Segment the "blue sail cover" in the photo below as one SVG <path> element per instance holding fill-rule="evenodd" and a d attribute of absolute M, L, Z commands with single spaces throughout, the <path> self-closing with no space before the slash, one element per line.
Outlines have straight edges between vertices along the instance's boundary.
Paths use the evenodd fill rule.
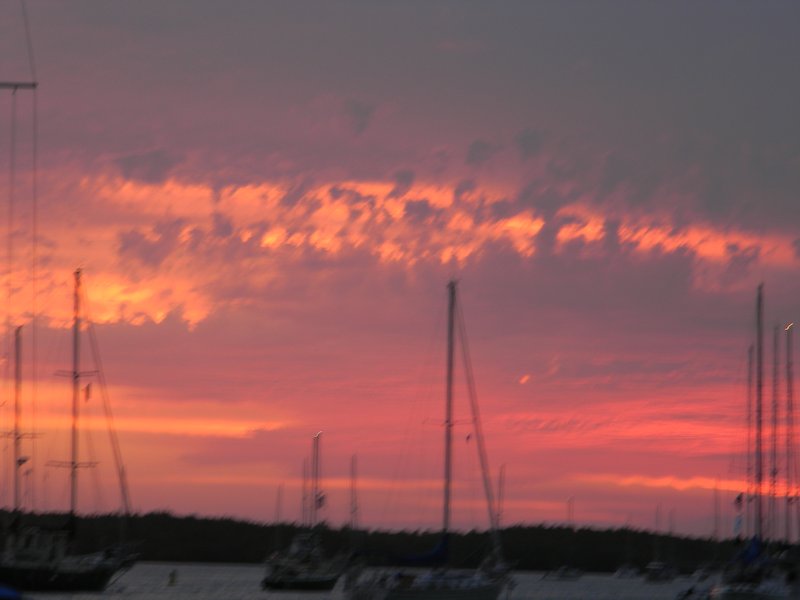
<path fill-rule="evenodd" d="M 744 564 L 751 564 L 757 562 L 762 558 L 763 550 L 761 540 L 757 537 L 753 537 L 749 542 L 742 552 L 741 559 Z"/>
<path fill-rule="evenodd" d="M 437 545 L 430 550 L 421 554 L 411 555 L 396 557 L 395 562 L 400 565 L 405 566 L 429 567 L 442 566 L 446 563 L 448 555 L 449 543 L 449 538 L 448 534 L 443 534 Z"/>
<path fill-rule="evenodd" d="M 22 600 L 22 596 L 19 591 L 13 588 L 0 584 L 0 600 Z"/>

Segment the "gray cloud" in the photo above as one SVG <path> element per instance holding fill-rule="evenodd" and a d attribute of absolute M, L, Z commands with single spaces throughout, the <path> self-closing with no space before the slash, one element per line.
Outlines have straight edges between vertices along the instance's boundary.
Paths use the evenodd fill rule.
<path fill-rule="evenodd" d="M 215 236 L 222 238 L 227 238 L 233 233 L 234 229 L 231 220 L 221 212 L 216 211 L 212 214 L 213 224 L 213 232 Z"/>
<path fill-rule="evenodd" d="M 118 235 L 118 252 L 121 258 L 132 258 L 147 266 L 154 267 L 161 265 L 179 244 L 179 235 L 185 225 L 183 220 L 177 219 L 156 224 L 152 229 L 152 236 L 147 235 L 138 230 L 121 231 Z"/>
<path fill-rule="evenodd" d="M 293 183 L 280 200 L 281 205 L 288 207 L 296 206 L 300 201 L 304 199 L 306 195 L 313 185 L 313 182 L 311 178 L 307 178 Z"/>
<path fill-rule="evenodd" d="M 756 263 L 760 255 L 760 248 L 755 246 L 745 247 L 741 247 L 737 244 L 728 244 L 726 249 L 727 259 L 724 270 L 721 276 L 721 283 L 724 285 L 731 285 L 739 282 L 747 277 Z"/>
<path fill-rule="evenodd" d="M 413 184 L 415 176 L 413 171 L 409 170 L 402 170 L 395 173 L 394 177 L 395 185 L 389 194 L 389 197 L 399 198 L 404 196 L 409 190 Z"/>
<path fill-rule="evenodd" d="M 115 163 L 124 177 L 128 179 L 133 179 L 154 184 L 165 181 L 173 168 L 180 161 L 163 150 L 156 150 L 148 152 L 128 155 L 115 159 Z"/>
<path fill-rule="evenodd" d="M 530 129 L 525 129 L 515 136 L 514 140 L 517 148 L 522 159 L 528 159 L 539 154 L 542 148 L 545 136 L 543 132 Z"/>
<path fill-rule="evenodd" d="M 474 180 L 468 179 L 458 182 L 453 191 L 453 197 L 455 202 L 460 202 L 463 196 L 477 189 L 477 186 Z"/>
<path fill-rule="evenodd" d="M 429 202 L 423 199 L 421 200 L 410 200 L 406 202 L 404 209 L 404 216 L 411 221 L 415 223 L 420 224 L 424 222 L 435 213 Z"/>
<path fill-rule="evenodd" d="M 479 139 L 472 142 L 468 148 L 465 159 L 466 164 L 470 166 L 478 166 L 488 162 L 497 151 L 499 149 L 492 144 L 484 140 Z"/>
<path fill-rule="evenodd" d="M 343 112 L 352 131 L 357 135 L 364 133 L 369 126 L 375 110 L 375 106 L 356 99 L 351 98 L 344 101 Z"/>

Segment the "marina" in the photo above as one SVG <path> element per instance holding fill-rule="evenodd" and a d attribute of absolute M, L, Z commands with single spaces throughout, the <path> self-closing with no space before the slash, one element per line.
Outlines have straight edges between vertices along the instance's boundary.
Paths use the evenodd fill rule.
<path fill-rule="evenodd" d="M 344 593 L 339 585 L 330 592 L 262 592 L 258 587 L 264 571 L 260 565 L 242 565 L 139 562 L 109 587 L 102 597 L 121 600 L 190 600 L 209 600 L 223 598 L 234 600 L 272 599 L 283 600 L 344 599 Z M 610 574 L 586 574 L 578 581 L 559 581 L 543 577 L 544 572 L 522 572 L 514 574 L 516 585 L 509 595 L 500 597 L 516 600 L 674 600 L 677 594 L 691 584 L 691 577 L 681 577 L 666 584 L 650 584 L 641 579 L 619 579 Z M 29 597 L 38 600 L 86 600 L 99 597 L 95 594 L 33 594 Z M 169 585 L 170 574 L 177 571 L 176 584 Z"/>
<path fill-rule="evenodd" d="M 800 125 L 796 114 L 800 101 L 800 3 L 510 2 L 359 3 L 180 0 L 157 2 L 14 0 L 0 4 L 0 419 L 0 600 L 327 598 L 343 600 L 800 600 L 800 473 L 794 392 L 794 321 L 800 309 Z"/>

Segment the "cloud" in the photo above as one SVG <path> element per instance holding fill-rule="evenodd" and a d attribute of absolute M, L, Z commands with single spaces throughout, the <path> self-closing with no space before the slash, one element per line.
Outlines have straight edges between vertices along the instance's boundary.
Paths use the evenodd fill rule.
<path fill-rule="evenodd" d="M 147 183 L 162 183 L 168 178 L 172 170 L 180 161 L 164 150 L 159 149 L 143 153 L 133 154 L 120 157 L 114 161 L 124 178 L 133 179 Z"/>
<path fill-rule="evenodd" d="M 351 98 L 344 101 L 343 111 L 352 132 L 358 135 L 363 134 L 369 126 L 375 111 L 375 106 L 357 99 Z"/>
<path fill-rule="evenodd" d="M 280 200 L 281 205 L 287 207 L 293 207 L 297 205 L 306 198 L 306 195 L 313 185 L 313 180 L 307 177 L 290 185 Z"/>
<path fill-rule="evenodd" d="M 465 163 L 470 166 L 479 166 L 487 162 L 495 155 L 499 148 L 484 140 L 479 139 L 472 142 L 468 147 L 465 159 Z"/>
<path fill-rule="evenodd" d="M 230 219 L 222 213 L 216 210 L 212 215 L 213 223 L 213 232 L 215 236 L 222 238 L 226 238 L 231 236 L 234 230 L 233 225 Z"/>
<path fill-rule="evenodd" d="M 726 248 L 726 252 L 728 258 L 721 276 L 721 283 L 726 286 L 738 283 L 747 277 L 751 272 L 752 268 L 757 262 L 760 255 L 760 248 L 755 246 L 743 247 L 736 243 L 729 243 Z"/>
<path fill-rule="evenodd" d="M 454 188 L 452 193 L 453 199 L 456 203 L 463 201 L 467 195 L 477 190 L 477 185 L 475 181 L 471 179 L 466 179 L 458 182 Z"/>
<path fill-rule="evenodd" d="M 123 259 L 132 258 L 146 266 L 159 267 L 179 245 L 179 237 L 186 224 L 182 219 L 160 222 L 154 226 L 149 233 L 138 230 L 121 231 L 118 235 L 118 254 Z"/>
<path fill-rule="evenodd" d="M 403 197 L 410 189 L 414 181 L 414 172 L 410 170 L 400 170 L 394 174 L 395 185 L 389 194 L 389 197 L 396 198 Z"/>
<path fill-rule="evenodd" d="M 409 219 L 416 224 L 421 224 L 427 221 L 431 216 L 435 214 L 430 204 L 427 200 L 421 199 L 423 200 L 410 200 L 405 203 L 404 212 L 405 217 Z"/>
<path fill-rule="evenodd" d="M 545 136 L 544 132 L 530 129 L 525 129 L 516 135 L 514 139 L 517 149 L 522 159 L 526 160 L 538 155 L 542 148 Z"/>

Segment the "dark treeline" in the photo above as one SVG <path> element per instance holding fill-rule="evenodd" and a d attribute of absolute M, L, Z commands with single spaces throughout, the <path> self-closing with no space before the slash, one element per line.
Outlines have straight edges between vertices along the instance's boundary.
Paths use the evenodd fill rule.
<path fill-rule="evenodd" d="M 707 539 L 670 536 L 625 528 L 605 530 L 538 525 L 518 525 L 505 528 L 501 533 L 505 558 L 521 570 L 553 570 L 565 565 L 592 572 L 612 572 L 624 563 L 642 568 L 651 560 L 659 559 L 674 565 L 684 572 L 690 572 L 703 563 L 728 560 L 737 551 L 734 541 L 717 542 Z M 164 512 L 130 516 L 124 526 L 118 515 L 82 516 L 77 523 L 79 551 L 96 550 L 118 542 L 121 535 L 136 543 L 142 560 L 157 561 L 254 563 L 263 561 L 267 555 L 287 545 L 300 528 L 294 524 L 263 524 L 226 518 L 203 518 L 192 516 L 177 516 Z M 398 557 L 424 553 L 436 546 L 440 538 L 436 532 L 354 531 L 347 528 L 335 529 L 322 525 L 317 528 L 323 547 L 331 553 L 343 551 L 361 555 L 369 564 L 384 565 L 397 562 Z M 450 535 L 450 562 L 456 566 L 475 567 L 486 554 L 491 544 L 487 532 L 465 532 Z M 25 514 L 20 522 L 41 527 L 63 527 L 68 520 L 64 514 Z M 3 516 L 7 526 L 11 519 L 6 512 Z"/>

